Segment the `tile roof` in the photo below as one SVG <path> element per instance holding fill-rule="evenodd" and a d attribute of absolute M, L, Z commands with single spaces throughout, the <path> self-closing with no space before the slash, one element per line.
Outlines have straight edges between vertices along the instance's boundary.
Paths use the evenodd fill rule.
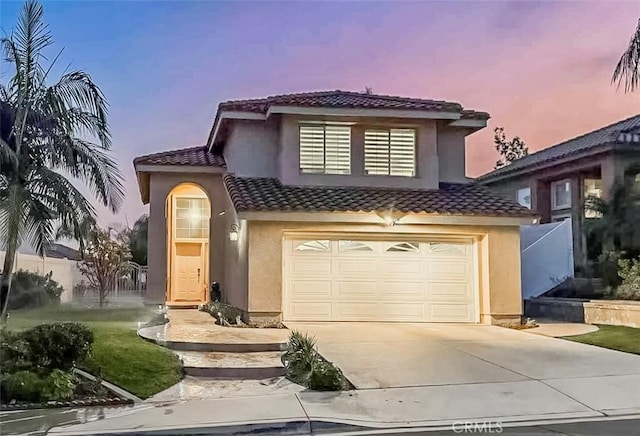
<path fill-rule="evenodd" d="M 637 135 L 640 131 L 640 114 L 634 116 L 577 137 L 529 155 L 506 166 L 481 176 L 478 180 L 484 181 L 516 171 L 581 152 L 587 151 L 602 145 L 618 143 L 623 143 L 638 142 Z"/>
<path fill-rule="evenodd" d="M 292 186 L 282 185 L 276 178 L 243 178 L 227 174 L 224 178 L 225 185 L 235 208 L 238 212 L 253 211 L 353 212 L 370 212 L 393 208 L 405 213 L 414 212 L 461 215 L 529 217 L 535 216 L 534 212 L 502 197 L 477 184 L 458 184 L 440 183 L 440 189 L 427 190 L 391 188 L 308 186 Z"/>
<path fill-rule="evenodd" d="M 134 165 L 179 165 L 202 166 L 212 166 L 225 167 L 226 165 L 223 156 L 209 152 L 207 145 L 168 151 L 147 155 L 136 157 L 134 160 Z"/>
<path fill-rule="evenodd" d="M 465 111 L 459 103 L 445 101 L 394 96 L 370 94 L 359 92 L 335 90 L 331 91 L 325 91 L 289 94 L 270 96 L 265 98 L 229 101 L 220 103 L 218 110 L 239 111 L 266 113 L 271 106 L 289 106 L 312 107 L 343 108 L 377 109 L 422 110 L 427 111 L 464 113 L 466 117 L 477 117 L 481 119 L 489 119 L 489 114 L 483 112 Z"/>

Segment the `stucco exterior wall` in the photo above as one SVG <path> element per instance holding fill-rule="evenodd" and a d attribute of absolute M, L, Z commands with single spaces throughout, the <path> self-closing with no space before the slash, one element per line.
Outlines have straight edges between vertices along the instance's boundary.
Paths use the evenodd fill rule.
<path fill-rule="evenodd" d="M 520 243 L 519 226 L 499 227 L 423 225 L 408 225 L 391 227 L 363 224 L 256 222 L 247 222 L 249 243 L 248 278 L 248 311 L 251 318 L 257 318 L 280 316 L 282 309 L 283 270 L 283 256 L 282 241 L 286 232 L 341 232 L 374 234 L 379 233 L 406 235 L 424 235 L 433 234 L 472 237 L 477 240 L 479 265 L 478 274 L 480 317 L 481 322 L 497 324 L 519 322 L 522 312 L 520 268 Z"/>
<path fill-rule="evenodd" d="M 209 281 L 218 281 L 224 287 L 225 263 L 224 247 L 225 235 L 219 230 L 224 228 L 224 218 L 218 214 L 228 207 L 225 193 L 220 174 L 188 173 L 150 173 L 150 199 L 148 249 L 148 275 L 146 301 L 150 303 L 164 304 L 166 300 L 166 292 L 169 275 L 167 268 L 167 240 L 168 232 L 166 215 L 166 200 L 172 189 L 182 183 L 193 183 L 201 187 L 207 195 L 211 204 L 209 269 L 210 273 Z"/>
<path fill-rule="evenodd" d="M 292 185 L 366 186 L 374 186 L 437 189 L 439 180 L 438 165 L 436 121 L 432 120 L 407 120 L 364 118 L 353 119 L 349 118 L 338 118 L 334 121 L 347 121 L 358 122 L 352 126 L 351 141 L 351 175 L 301 174 L 299 170 L 299 123 L 310 118 L 300 116 L 284 115 L 281 120 L 280 135 L 280 179 L 283 184 Z M 364 130 L 368 127 L 386 127 L 399 125 L 406 127 L 412 127 L 416 129 L 416 177 L 380 176 L 370 176 L 364 174 Z"/>
<path fill-rule="evenodd" d="M 227 165 L 228 171 L 239 176 L 264 177 L 278 177 L 279 171 L 278 165 L 279 143 L 279 121 L 276 116 L 266 121 L 236 120 L 233 124 L 223 152 Z"/>
<path fill-rule="evenodd" d="M 460 129 L 448 128 L 444 126 L 438 126 L 437 135 L 437 150 L 439 166 L 439 178 L 441 182 L 460 183 L 467 183 L 470 181 L 466 177 L 466 154 L 465 139 L 468 132 L 466 129 Z"/>

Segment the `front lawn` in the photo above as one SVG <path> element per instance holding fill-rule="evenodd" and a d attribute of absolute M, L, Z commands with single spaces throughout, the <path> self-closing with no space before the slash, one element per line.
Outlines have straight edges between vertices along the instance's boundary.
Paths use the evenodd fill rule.
<path fill-rule="evenodd" d="M 153 317 L 154 313 L 148 309 L 143 308 L 123 309 L 79 309 L 66 306 L 10 312 L 7 328 L 18 330 L 53 321 L 76 321 L 85 323 L 92 328 L 95 338 L 92 354 L 90 360 L 81 364 L 81 368 L 123 388 L 139 397 L 144 399 L 177 383 L 182 378 L 182 369 L 178 358 L 169 350 L 139 338 L 136 333 L 137 323 L 146 321 Z"/>
<path fill-rule="evenodd" d="M 599 325 L 599 330 L 591 333 L 576 336 L 566 337 L 564 339 L 621 351 L 636 354 L 640 354 L 640 328 L 636 328 L 620 326 Z"/>

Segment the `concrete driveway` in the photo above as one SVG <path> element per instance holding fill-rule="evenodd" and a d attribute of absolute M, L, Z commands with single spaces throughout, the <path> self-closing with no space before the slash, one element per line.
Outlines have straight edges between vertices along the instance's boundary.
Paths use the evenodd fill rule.
<path fill-rule="evenodd" d="M 357 389 L 463 385 L 487 383 L 517 386 L 521 382 L 535 382 L 536 388 L 552 389 L 598 410 L 610 409 L 636 411 L 640 410 L 640 356 L 494 326 L 469 325 L 372 323 L 287 323 L 289 328 L 308 332 L 316 337 L 320 353 L 338 366 Z"/>

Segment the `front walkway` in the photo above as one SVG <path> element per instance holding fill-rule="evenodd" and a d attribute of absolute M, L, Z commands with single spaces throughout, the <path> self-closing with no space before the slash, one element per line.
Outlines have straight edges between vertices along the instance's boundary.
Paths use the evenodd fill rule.
<path fill-rule="evenodd" d="M 167 313 L 170 322 L 164 325 L 143 328 L 139 330 L 139 334 L 144 338 L 172 348 L 170 344 L 196 344 L 194 351 L 234 351 L 231 349 L 240 349 L 245 345 L 251 344 L 261 346 L 262 349 L 237 351 L 276 351 L 280 349 L 282 344 L 286 343 L 290 332 L 286 329 L 264 328 L 239 328 L 218 326 L 214 322 L 214 318 L 207 313 L 193 309 L 169 309 Z M 228 349 L 220 349 L 225 345 L 229 345 Z"/>
<path fill-rule="evenodd" d="M 591 333 L 598 330 L 598 326 L 594 325 L 581 323 L 573 323 L 551 320 L 536 320 L 538 327 L 528 329 L 526 332 L 551 337 L 564 337 L 581 335 Z"/>

